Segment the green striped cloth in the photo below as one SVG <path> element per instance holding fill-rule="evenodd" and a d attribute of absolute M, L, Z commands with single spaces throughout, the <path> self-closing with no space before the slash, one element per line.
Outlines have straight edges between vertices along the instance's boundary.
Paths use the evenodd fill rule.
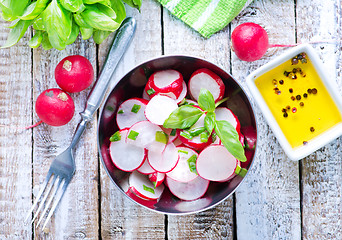
<path fill-rule="evenodd" d="M 208 38 L 213 34 L 222 29 L 232 20 L 236 17 L 243 8 L 247 6 L 253 0 L 157 0 L 174 15 L 183 21 L 205 37 Z"/>

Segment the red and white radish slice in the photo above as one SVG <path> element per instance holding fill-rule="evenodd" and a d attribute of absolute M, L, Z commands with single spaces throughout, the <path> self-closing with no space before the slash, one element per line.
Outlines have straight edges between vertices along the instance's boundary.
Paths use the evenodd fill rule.
<path fill-rule="evenodd" d="M 208 69 L 204 68 L 195 71 L 192 75 L 188 83 L 189 87 L 190 94 L 193 99 L 197 101 L 198 99 L 201 88 L 204 88 L 211 92 L 214 98 L 215 102 L 216 102 L 222 99 L 224 95 L 225 91 L 225 86 L 221 78 L 217 75 Z"/>
<path fill-rule="evenodd" d="M 130 197 L 130 198 L 138 203 L 148 207 L 153 208 L 153 207 L 158 201 L 157 199 L 151 200 L 145 199 L 139 196 L 133 192 L 131 188 L 128 188 L 130 189 L 126 192 L 125 192 L 128 197 Z"/>
<path fill-rule="evenodd" d="M 174 195 L 182 200 L 189 201 L 195 200 L 203 196 L 206 192 L 208 188 L 210 181 L 204 179 L 199 176 L 197 176 L 194 180 L 185 183 L 173 180 L 172 178 L 166 177 L 166 181 L 170 191 Z"/>
<path fill-rule="evenodd" d="M 179 158 L 177 149 L 173 143 L 168 143 L 165 148 L 164 150 L 154 151 L 148 151 L 148 159 L 150 166 L 158 172 L 165 173 L 166 173 L 174 169 L 178 162 Z"/>
<path fill-rule="evenodd" d="M 223 107 L 219 107 L 215 109 L 216 119 L 218 121 L 223 120 L 227 121 L 232 124 L 233 128 L 234 126 L 235 128 L 240 135 L 240 129 L 241 127 L 240 122 L 237 117 L 229 108 Z"/>
<path fill-rule="evenodd" d="M 116 133 L 116 134 L 120 135 L 120 140 L 118 137 L 116 141 L 111 142 L 109 148 L 110 154 L 112 161 L 116 167 L 123 171 L 124 171 L 128 172 L 133 171 L 138 168 L 142 165 L 145 157 L 145 152 L 144 148 L 143 148 L 133 145 L 126 143 L 125 139 L 126 139 L 128 133 L 128 129 L 124 129 Z"/>
<path fill-rule="evenodd" d="M 187 89 L 187 85 L 185 81 L 183 81 L 182 86 L 182 91 L 180 95 L 176 100 L 177 104 L 179 104 L 186 96 L 188 91 Z"/>
<path fill-rule="evenodd" d="M 149 179 L 153 184 L 156 187 L 160 186 L 163 182 L 165 178 L 165 173 L 155 172 L 153 173 L 148 175 Z"/>
<path fill-rule="evenodd" d="M 153 123 L 157 125 L 162 125 L 172 112 L 178 108 L 176 101 L 171 98 L 167 96 L 160 95 L 156 95 L 149 101 L 146 107 L 145 111 L 145 115 L 148 120 Z"/>
<path fill-rule="evenodd" d="M 166 145 L 167 141 L 167 137 L 160 127 L 148 121 L 140 121 L 132 126 L 129 130 L 129 132 L 126 139 L 127 143 L 151 150 L 157 150 L 164 149 Z M 165 135 L 165 139 L 159 139 L 158 136 L 163 136 L 163 134 Z"/>
<path fill-rule="evenodd" d="M 147 155 L 148 153 L 146 152 L 146 156 L 143 163 L 143 164 L 136 170 L 142 174 L 147 175 L 154 173 L 155 171 L 150 165 L 147 159 Z M 147 151 L 149 150 L 145 150 Z"/>
<path fill-rule="evenodd" d="M 116 119 L 117 124 L 120 129 L 128 128 L 130 127 L 137 122 L 147 120 L 144 113 L 146 106 L 148 102 L 147 100 L 140 98 L 133 98 L 127 100 L 120 105 L 117 112 Z"/>
<path fill-rule="evenodd" d="M 193 180 L 198 176 L 196 172 L 196 162 L 198 155 L 198 153 L 190 148 L 186 147 L 177 147 L 178 150 L 179 160 L 175 168 L 171 171 L 166 174 L 169 177 L 176 181 L 183 182 L 189 182 Z"/>
<path fill-rule="evenodd" d="M 257 138 L 257 134 L 255 128 L 252 126 L 246 126 L 241 128 L 241 131 L 244 136 L 245 147 L 248 149 L 253 150 L 255 149 Z"/>
<path fill-rule="evenodd" d="M 158 199 L 161 195 L 164 189 L 164 185 L 162 184 L 159 186 L 155 188 L 151 182 L 148 178 L 148 176 L 142 174 L 136 171 L 135 171 L 130 174 L 129 178 L 129 182 L 130 188 L 136 195 L 144 199 L 153 200 Z"/>
<path fill-rule="evenodd" d="M 176 99 L 177 98 L 179 97 L 182 91 L 183 76 L 177 71 L 175 70 L 170 69 L 168 70 L 164 70 L 156 72 L 150 76 L 150 77 L 145 87 L 145 91 L 152 99 L 156 94 L 163 93 L 173 93 Z"/>
<path fill-rule="evenodd" d="M 226 179 L 221 181 L 218 182 L 224 182 L 228 181 L 232 179 L 236 176 L 238 175 L 234 172 L 234 174 L 233 174 Z M 241 167 L 241 162 L 237 160 L 238 162 L 238 166 Z"/>
<path fill-rule="evenodd" d="M 207 142 L 203 142 L 201 139 L 200 135 L 191 137 L 188 136 L 191 135 L 189 131 L 190 131 L 201 128 L 203 129 L 204 127 L 204 122 L 205 114 L 203 114 L 198 120 L 189 130 L 179 130 L 178 128 L 177 133 L 178 137 L 183 143 L 185 145 L 196 150 L 200 151 L 211 144 L 212 143 L 212 139 L 209 135 L 208 141 Z"/>
<path fill-rule="evenodd" d="M 150 100 L 150 96 L 144 91 L 143 90 L 142 98 L 149 101 Z"/>
<path fill-rule="evenodd" d="M 198 157 L 196 166 L 197 172 L 202 178 L 212 181 L 222 181 L 227 179 L 231 176 L 235 174 L 235 171 L 238 165 L 238 160 L 222 145 L 210 145 L 201 152 Z"/>
<path fill-rule="evenodd" d="M 165 129 L 162 125 L 161 128 L 168 136 L 169 142 L 171 142 L 175 141 L 177 137 L 177 133 L 176 129 L 166 128 Z"/>

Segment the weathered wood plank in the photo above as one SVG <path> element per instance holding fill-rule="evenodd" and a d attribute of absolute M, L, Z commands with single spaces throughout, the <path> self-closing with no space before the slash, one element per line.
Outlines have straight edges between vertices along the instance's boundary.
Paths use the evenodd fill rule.
<path fill-rule="evenodd" d="M 101 170 L 101 239 L 163 239 L 165 235 L 164 219 L 164 215 L 154 213 L 139 206 L 133 203 L 122 194 L 110 180 L 102 165 Z M 128 16 L 134 16 L 137 21 L 137 30 L 132 43 L 125 55 L 119 64 L 113 78 L 120 78 L 131 69 L 138 64 L 151 58 L 161 55 L 161 26 L 160 22 L 161 16 L 159 3 L 151 0 L 145 0 L 142 5 L 141 13 L 134 9 L 126 7 Z M 112 38 L 99 46 L 99 64 L 101 69 L 110 44 L 112 41 Z"/>
<path fill-rule="evenodd" d="M 26 45 L 29 34 L 28 32 L 18 44 L 10 48 L 0 50 L 0 156 L 0 239 L 31 239 L 32 233 L 31 226 L 24 225 L 24 219 L 27 211 L 31 205 L 32 187 L 32 170 L 31 166 L 32 152 L 32 132 L 23 130 L 22 127 L 31 125 L 32 117 L 32 98 L 31 89 L 32 87 L 31 62 L 32 53 L 30 48 Z M 0 46 L 4 45 L 9 31 L 5 27 L 9 25 L 0 20 Z"/>
<path fill-rule="evenodd" d="M 341 137 L 319 150 L 302 161 L 302 181 L 303 197 L 302 201 L 303 209 L 302 213 L 303 229 L 303 239 L 342 239 L 342 169 L 342 153 L 341 149 L 342 143 Z M 298 41 L 304 42 L 335 39 L 339 41 L 338 45 L 332 44 L 316 44 L 315 47 L 324 63 L 325 68 L 331 80 L 339 84 L 340 90 L 342 90 L 341 79 L 342 66 L 341 65 L 341 56 L 338 52 L 341 48 L 340 42 L 341 36 L 341 2 L 336 0 L 326 1 L 302 1 L 297 1 L 297 29 Z"/>
<path fill-rule="evenodd" d="M 96 115 L 94 121 L 89 124 L 85 132 L 77 146 L 75 157 L 76 165 L 76 172 L 51 221 L 43 233 L 39 227 L 35 232 L 35 238 L 42 239 L 62 239 L 77 238 L 98 239 L 98 161 L 96 143 Z M 85 101 L 90 89 L 83 91 L 83 92 L 71 95 L 74 100 L 76 109 L 74 117 L 71 122 L 64 126 L 60 127 L 53 127 L 43 124 L 35 128 L 33 138 L 34 143 L 33 150 L 33 161 L 34 185 L 35 187 L 43 181 L 50 165 L 55 156 L 65 150 L 69 145 L 76 126 L 80 119 L 79 112 L 83 111 L 85 105 Z M 46 89 L 54 87 L 58 87 L 54 79 L 54 70 L 58 62 L 68 55 L 79 54 L 85 56 L 90 60 L 96 71 L 96 48 L 94 43 L 90 41 L 82 41 L 78 39 L 77 42 L 62 51 L 52 50 L 46 51 L 41 48 L 34 50 L 33 62 L 34 82 L 33 96 L 35 100 L 39 94 Z M 38 121 L 37 116 L 34 116 L 35 121 Z"/>
<path fill-rule="evenodd" d="M 171 15 L 168 11 L 164 9 L 164 16 L 163 20 L 164 28 L 164 50 L 166 55 L 171 54 L 182 54 L 191 55 L 203 58 L 216 64 L 229 72 L 230 63 L 229 39 L 229 28 L 226 28 L 222 31 L 214 35 L 209 39 L 205 39 L 178 19 Z M 183 216 L 168 216 L 168 239 L 233 239 L 234 232 L 233 213 L 233 201 L 231 197 L 216 207 L 210 210 L 201 213 Z"/>
<path fill-rule="evenodd" d="M 300 199 L 299 180 L 299 171 L 298 162 L 293 162 L 287 158 L 261 113 L 259 108 L 254 103 L 258 124 L 258 147 L 254 161 L 254 165 L 246 180 L 241 186 L 236 193 L 237 239 L 301 239 Z M 287 0 L 278 1 L 266 0 L 256 0 L 232 22 L 232 29 L 244 22 L 254 22 L 263 26 L 268 31 L 270 43 L 295 43 L 295 25 L 294 2 Z M 232 53 L 232 75 L 246 88 L 245 81 L 246 76 L 252 71 L 264 64 L 275 56 L 280 54 L 286 49 L 270 49 L 262 59 L 251 63 L 241 61 Z"/>

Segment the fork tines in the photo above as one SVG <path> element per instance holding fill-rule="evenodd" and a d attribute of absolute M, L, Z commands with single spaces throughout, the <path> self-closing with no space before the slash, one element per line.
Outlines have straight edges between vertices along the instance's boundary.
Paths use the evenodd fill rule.
<path fill-rule="evenodd" d="M 68 180 L 57 175 L 52 173 L 51 169 L 47 175 L 35 200 L 25 219 L 26 223 L 34 211 L 39 202 L 39 205 L 31 221 L 32 225 L 39 214 L 40 215 L 39 219 L 36 225 L 37 228 L 44 218 L 48 211 L 48 214 L 44 223 L 42 229 L 44 229 L 55 210 L 66 189 L 68 184 L 70 180 Z M 42 213 L 41 211 L 44 206 Z"/>

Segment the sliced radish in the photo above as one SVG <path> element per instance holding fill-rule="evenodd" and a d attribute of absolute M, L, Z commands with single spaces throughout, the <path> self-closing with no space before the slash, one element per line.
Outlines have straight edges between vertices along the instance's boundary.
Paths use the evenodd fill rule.
<path fill-rule="evenodd" d="M 151 150 L 157 150 L 164 149 L 168 140 L 167 141 L 167 136 L 162 130 L 160 127 L 148 121 L 140 121 L 132 126 L 129 130 L 129 132 L 126 139 L 127 143 Z"/>
<path fill-rule="evenodd" d="M 183 182 L 189 182 L 193 180 L 198 176 L 196 170 L 196 162 L 198 155 L 198 153 L 192 149 L 187 147 L 177 147 L 179 158 L 179 160 L 175 168 L 171 171 L 166 174 L 169 177 L 176 181 Z"/>
<path fill-rule="evenodd" d="M 182 145 L 184 146 L 183 142 L 177 137 L 173 142 L 176 147 L 177 147 L 181 145 Z"/>
<path fill-rule="evenodd" d="M 164 185 L 162 184 L 159 186 L 155 188 L 151 182 L 146 175 L 140 174 L 139 172 L 135 171 L 130 174 L 129 178 L 129 182 L 130 188 L 136 195 L 144 199 L 153 200 L 158 199 L 161 195 L 164 189 Z"/>
<path fill-rule="evenodd" d="M 167 96 L 159 95 L 157 95 L 151 99 L 148 103 L 145 110 L 145 115 L 148 120 L 153 123 L 157 125 L 162 125 L 172 112 L 178 108 L 176 101 L 171 98 Z"/>
<path fill-rule="evenodd" d="M 224 182 L 228 181 L 232 179 L 236 176 L 238 175 L 234 172 L 234 174 L 233 174 L 226 179 L 221 181 L 218 182 Z M 237 160 L 238 162 L 238 166 L 241 167 L 241 162 Z"/>
<path fill-rule="evenodd" d="M 143 90 L 142 98 L 149 101 L 150 100 L 150 96 L 144 91 Z"/>
<path fill-rule="evenodd" d="M 125 192 L 128 197 L 130 197 L 130 198 L 138 203 L 148 207 L 153 208 L 153 207 L 158 201 L 157 199 L 153 200 L 151 200 L 145 199 L 139 196 L 133 192 L 131 188 L 126 192 Z"/>
<path fill-rule="evenodd" d="M 116 119 L 117 124 L 120 129 L 128 128 L 132 126 L 134 124 L 140 121 L 147 120 L 144 113 L 146 106 L 148 102 L 147 100 L 140 98 L 133 98 L 127 100 L 120 105 L 117 112 Z"/>
<path fill-rule="evenodd" d="M 156 187 L 160 186 L 163 182 L 165 178 L 165 173 L 155 172 L 153 173 L 148 175 L 149 179 L 153 184 Z"/>
<path fill-rule="evenodd" d="M 124 171 L 128 172 L 133 171 L 138 168 L 142 165 L 145 157 L 145 152 L 144 148 L 143 148 L 133 145 L 126 143 L 125 139 L 126 139 L 129 130 L 125 129 L 117 132 L 117 136 L 114 141 L 111 142 L 109 148 L 110 154 L 112 161 L 117 168 L 123 171 Z"/>
<path fill-rule="evenodd" d="M 229 108 L 223 107 L 219 107 L 215 109 L 216 119 L 218 121 L 223 120 L 227 121 L 232 124 L 233 128 L 234 126 L 235 128 L 240 135 L 240 129 L 241 127 L 240 122 L 237 117 Z"/>
<path fill-rule="evenodd" d="M 171 142 L 175 141 L 177 137 L 177 133 L 176 129 L 166 128 L 165 129 L 162 125 L 161 128 L 168 136 L 169 142 Z"/>
<path fill-rule="evenodd" d="M 255 128 L 252 126 L 246 126 L 241 128 L 241 131 L 244 136 L 245 147 L 248 149 L 253 150 L 255 149 L 256 142 L 257 140 L 257 136 Z"/>
<path fill-rule="evenodd" d="M 173 143 L 168 143 L 165 148 L 164 150 L 154 151 L 148 151 L 148 160 L 151 167 L 157 171 L 162 173 L 166 173 L 174 169 L 178 162 L 179 158 L 177 149 Z"/>
<path fill-rule="evenodd" d="M 213 181 L 222 181 L 227 179 L 235 173 L 236 168 L 238 165 L 238 160 L 222 145 L 210 145 L 201 152 L 198 157 L 196 166 L 197 172 L 202 178 Z"/>
<path fill-rule="evenodd" d="M 189 201 L 197 199 L 203 196 L 206 192 L 208 188 L 210 181 L 204 179 L 199 176 L 197 176 L 194 180 L 185 183 L 173 180 L 172 178 L 166 177 L 166 181 L 169 188 L 172 194 L 181 199 L 187 201 Z"/>
<path fill-rule="evenodd" d="M 183 81 L 182 86 L 182 91 L 180 95 L 176 100 L 177 104 L 179 104 L 186 96 L 188 91 L 187 89 L 187 85 L 185 81 Z"/>
<path fill-rule="evenodd" d="M 224 95 L 225 91 L 225 86 L 221 78 L 217 75 L 208 69 L 204 68 L 195 71 L 192 75 L 188 83 L 189 87 L 190 94 L 193 99 L 197 101 L 198 99 L 201 88 L 204 88 L 210 91 L 214 98 L 215 102 L 216 102 L 222 99 Z"/>
<path fill-rule="evenodd" d="M 155 172 L 155 170 L 151 167 L 149 163 L 148 164 L 147 155 L 148 153 L 146 152 L 146 156 L 143 163 L 143 164 L 136 170 L 142 174 L 147 175 L 148 175 Z M 145 150 L 147 151 L 149 150 Z"/>
<path fill-rule="evenodd" d="M 182 91 L 183 76 L 178 72 L 179 71 L 168 69 L 170 70 L 164 70 L 153 73 L 150 77 L 145 87 L 145 91 L 152 99 L 156 94 L 163 93 L 173 93 L 176 99 L 177 98 L 179 97 Z"/>
<path fill-rule="evenodd" d="M 204 140 L 201 134 L 205 134 L 207 133 L 205 130 L 204 126 L 204 122 L 205 114 L 203 114 L 193 126 L 188 130 L 182 130 L 178 129 L 177 132 L 178 137 L 183 143 L 185 145 L 196 150 L 200 151 L 211 144 L 213 139 L 209 136 Z M 197 131 L 202 131 L 201 133 L 197 135 L 192 133 L 195 133 Z"/>

